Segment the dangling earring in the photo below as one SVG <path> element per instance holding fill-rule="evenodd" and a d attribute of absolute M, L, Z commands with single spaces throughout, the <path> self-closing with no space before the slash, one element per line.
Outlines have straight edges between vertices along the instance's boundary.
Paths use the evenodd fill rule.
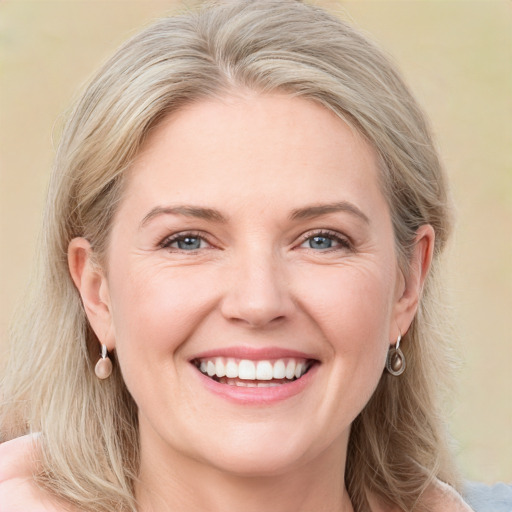
<path fill-rule="evenodd" d="M 404 372 L 406 367 L 406 363 L 405 358 L 403 353 L 400 349 L 401 334 L 399 334 L 396 342 L 395 346 L 391 346 L 388 351 L 386 363 L 386 368 L 389 373 L 394 376 L 399 376 Z"/>
<path fill-rule="evenodd" d="M 107 379 L 111 375 L 113 366 L 112 367 L 112 362 L 108 356 L 107 347 L 103 343 L 101 346 L 101 358 L 97 362 L 95 366 L 95 373 L 98 378 L 102 380 Z"/>

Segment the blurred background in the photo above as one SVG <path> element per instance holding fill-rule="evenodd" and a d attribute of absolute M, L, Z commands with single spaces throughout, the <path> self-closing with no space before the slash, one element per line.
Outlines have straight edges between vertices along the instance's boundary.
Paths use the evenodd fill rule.
<path fill-rule="evenodd" d="M 412 0 L 339 1 L 317 0 L 317 4 L 331 9 L 360 28 L 392 55 L 430 117 L 452 184 L 458 219 L 457 231 L 449 251 L 448 282 L 452 297 L 457 346 L 462 363 L 458 375 L 459 390 L 451 402 L 450 421 L 461 468 L 467 478 L 490 483 L 500 480 L 512 483 L 512 4 L 511 0 Z M 8 323 L 17 302 L 21 299 L 32 265 L 50 168 L 65 116 L 77 94 L 98 67 L 120 43 L 159 16 L 199 3 L 164 0 L 0 0 L 0 358 L 6 357 Z"/>

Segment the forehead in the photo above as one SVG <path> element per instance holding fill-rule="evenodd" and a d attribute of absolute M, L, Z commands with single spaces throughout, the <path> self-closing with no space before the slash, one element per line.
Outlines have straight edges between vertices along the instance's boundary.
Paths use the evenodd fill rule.
<path fill-rule="evenodd" d="M 278 202 L 284 206 L 289 203 L 315 200 L 332 201 L 343 199 L 346 194 L 361 199 L 380 193 L 376 152 L 359 134 L 328 109 L 312 101 L 283 94 L 264 95 L 250 93 L 197 102 L 170 115 L 150 134 L 131 168 L 124 201 L 141 200 L 150 203 L 213 201 L 221 198 L 227 205 L 234 196 L 248 201 L 257 197 L 267 202 Z"/>

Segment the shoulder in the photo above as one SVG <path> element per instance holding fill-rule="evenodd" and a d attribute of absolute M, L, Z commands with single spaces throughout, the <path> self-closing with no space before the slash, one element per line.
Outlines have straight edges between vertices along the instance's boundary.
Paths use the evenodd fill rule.
<path fill-rule="evenodd" d="M 49 496 L 38 488 L 33 479 L 33 474 L 37 468 L 37 435 L 28 435 L 0 444 L 0 512 L 63 512 L 64 509 L 53 504 Z"/>
<path fill-rule="evenodd" d="M 433 483 L 425 494 L 425 498 L 430 507 L 433 512 L 444 512 L 449 510 L 451 512 L 475 512 L 470 507 L 463 499 L 461 495 L 451 486 L 439 480 Z"/>
<path fill-rule="evenodd" d="M 455 489 L 440 480 L 435 480 L 422 495 L 420 499 L 423 507 L 430 512 L 474 512 Z M 397 506 L 386 505 L 375 495 L 369 494 L 369 501 L 371 512 L 404 512 Z"/>
<path fill-rule="evenodd" d="M 31 475 L 34 468 L 35 453 L 37 448 L 37 434 L 23 436 L 0 444 L 0 484 L 8 480 L 22 476 L 26 476 Z"/>

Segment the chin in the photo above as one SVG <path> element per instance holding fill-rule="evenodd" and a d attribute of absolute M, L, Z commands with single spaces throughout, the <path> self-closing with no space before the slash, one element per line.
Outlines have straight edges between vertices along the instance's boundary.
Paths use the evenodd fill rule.
<path fill-rule="evenodd" d="M 296 454 L 286 454 L 275 450 L 271 451 L 261 450 L 256 449 L 247 452 L 234 454 L 228 454 L 224 453 L 221 457 L 215 457 L 213 460 L 209 461 L 211 466 L 224 473 L 239 477 L 250 478 L 258 478 L 273 477 L 288 473 L 295 468 L 303 464 L 302 458 Z"/>
<path fill-rule="evenodd" d="M 204 449 L 201 454 L 201 458 L 209 465 L 220 471 L 243 477 L 260 477 L 275 476 L 287 473 L 313 459 L 321 452 L 321 448 L 315 445 L 303 436 L 300 438 L 288 435 L 289 429 L 285 429 L 278 432 L 267 429 L 258 430 L 245 428 L 227 433 L 221 440 L 216 441 L 211 439 L 202 444 Z"/>

